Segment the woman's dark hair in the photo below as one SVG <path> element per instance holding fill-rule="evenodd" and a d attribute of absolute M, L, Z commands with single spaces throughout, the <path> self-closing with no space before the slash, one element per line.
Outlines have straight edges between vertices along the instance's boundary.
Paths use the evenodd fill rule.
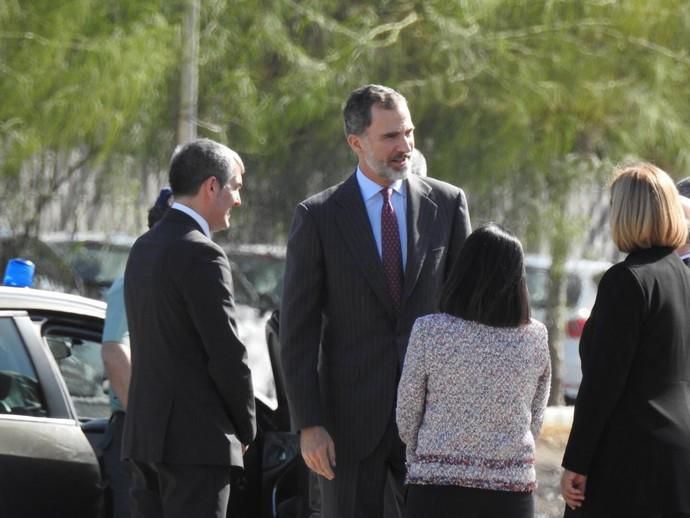
<path fill-rule="evenodd" d="M 151 228 L 162 218 L 171 206 L 172 190 L 169 188 L 162 188 L 153 206 L 148 210 L 148 227 Z"/>
<path fill-rule="evenodd" d="M 442 291 L 440 309 L 444 312 L 464 319 L 496 327 L 516 327 L 529 322 L 530 310 L 525 275 L 523 251 L 520 241 L 510 232 L 496 224 L 490 223 L 475 230 L 466 240 L 452 268 Z"/>

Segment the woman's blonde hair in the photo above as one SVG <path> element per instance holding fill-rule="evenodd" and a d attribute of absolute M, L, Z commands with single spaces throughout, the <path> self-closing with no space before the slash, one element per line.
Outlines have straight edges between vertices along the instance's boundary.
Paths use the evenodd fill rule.
<path fill-rule="evenodd" d="M 686 243 L 688 229 L 676 186 L 670 176 L 658 167 L 648 163 L 639 163 L 615 170 L 611 188 L 611 203 L 610 218 L 613 241 L 622 252 L 630 252 L 655 246 L 678 248 Z"/>

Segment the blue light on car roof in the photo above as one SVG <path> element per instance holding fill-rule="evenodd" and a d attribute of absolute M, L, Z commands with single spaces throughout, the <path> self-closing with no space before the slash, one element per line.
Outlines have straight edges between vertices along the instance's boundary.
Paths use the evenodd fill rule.
<path fill-rule="evenodd" d="M 33 283 L 33 277 L 35 269 L 35 266 L 33 262 L 29 260 L 20 258 L 13 258 L 8 261 L 3 280 L 3 285 L 17 287 L 31 287 Z"/>

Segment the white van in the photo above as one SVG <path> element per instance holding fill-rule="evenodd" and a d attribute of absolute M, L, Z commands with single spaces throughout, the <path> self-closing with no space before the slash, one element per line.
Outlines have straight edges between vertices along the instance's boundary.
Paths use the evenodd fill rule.
<path fill-rule="evenodd" d="M 563 385 L 566 402 L 570 404 L 574 403 L 582 376 L 579 353 L 579 339 L 596 297 L 598 283 L 602 275 L 613 264 L 605 261 L 580 260 L 567 261 L 566 266 L 567 277 L 565 303 L 565 323 L 563 347 Z M 532 313 L 532 317 L 542 322 L 545 322 L 546 306 L 549 284 L 549 269 L 551 265 L 551 258 L 547 256 L 526 254 L 525 259 L 525 266 Z"/>

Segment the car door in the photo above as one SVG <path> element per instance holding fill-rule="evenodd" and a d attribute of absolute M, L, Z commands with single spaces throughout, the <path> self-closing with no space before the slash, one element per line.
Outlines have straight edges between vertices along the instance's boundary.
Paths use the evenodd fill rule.
<path fill-rule="evenodd" d="M 83 431 L 94 449 L 98 454 L 111 412 L 110 399 L 110 390 L 101 355 L 101 343 L 103 320 L 74 313 L 63 313 L 31 310 L 30 315 L 44 342 L 53 353 L 54 357 Z"/>
<path fill-rule="evenodd" d="M 98 517 L 102 511 L 102 492 L 100 472 L 97 458 L 78 421 L 65 384 L 58 372 L 58 368 L 49 348 L 26 313 L 17 311 L 0 311 L 0 516 Z"/>

